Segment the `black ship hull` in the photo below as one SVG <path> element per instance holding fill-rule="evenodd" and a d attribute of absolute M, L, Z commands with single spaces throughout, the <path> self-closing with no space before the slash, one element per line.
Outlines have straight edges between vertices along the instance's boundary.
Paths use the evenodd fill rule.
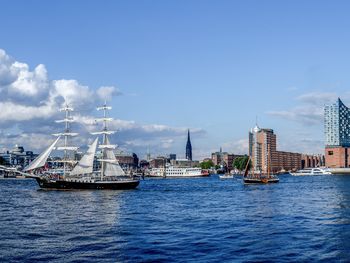
<path fill-rule="evenodd" d="M 35 177 L 36 180 L 41 188 L 45 189 L 60 190 L 75 190 L 73 189 L 82 190 L 122 190 L 135 189 L 139 184 L 139 180 L 128 180 L 112 181 L 90 182 L 75 181 L 57 180 L 51 180 L 44 178 L 39 177 Z"/>
<path fill-rule="evenodd" d="M 274 183 L 278 183 L 279 181 L 279 179 L 277 178 L 243 178 L 243 182 L 246 184 L 263 184 Z"/>

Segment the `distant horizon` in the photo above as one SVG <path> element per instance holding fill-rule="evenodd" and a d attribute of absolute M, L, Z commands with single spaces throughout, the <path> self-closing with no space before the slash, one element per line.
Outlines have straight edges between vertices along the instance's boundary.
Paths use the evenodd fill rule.
<path fill-rule="evenodd" d="M 80 146 L 90 142 L 86 134 L 95 127 L 92 122 L 92 118 L 99 115 L 93 109 L 107 97 L 113 108 L 111 116 L 117 118 L 110 126 L 121 131 L 111 138 L 123 151 L 134 152 L 143 159 L 149 147 L 154 154 L 176 153 L 181 159 L 185 156 L 186 132 L 190 128 L 192 136 L 193 158 L 199 160 L 209 156 L 221 147 L 228 152 L 243 154 L 248 152 L 248 132 L 255 124 L 256 115 L 260 126 L 273 129 L 277 136 L 277 150 L 313 154 L 324 154 L 323 107 L 340 97 L 346 105 L 350 105 L 350 77 L 348 71 L 350 60 L 348 49 L 350 42 L 348 31 L 350 20 L 347 11 L 350 5 L 347 1 L 327 2 L 312 1 L 302 2 L 257 1 L 241 2 L 223 0 L 219 2 L 193 0 L 184 2 L 170 1 L 104 1 L 102 5 L 96 1 L 68 1 L 50 2 L 14 0 L 2 2 L 0 61 L 0 151 L 12 148 L 14 144 L 22 144 L 25 148 L 40 152 L 54 138 L 49 134 L 60 131 L 61 127 L 53 121 L 61 117 L 56 111 L 65 99 L 75 107 L 79 123 L 72 128 L 82 133 L 82 139 L 75 141 Z"/>

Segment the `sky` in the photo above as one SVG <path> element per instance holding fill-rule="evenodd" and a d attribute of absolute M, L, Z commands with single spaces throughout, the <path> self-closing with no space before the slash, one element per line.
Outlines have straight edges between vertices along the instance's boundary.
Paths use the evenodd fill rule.
<path fill-rule="evenodd" d="M 88 132 L 99 128 L 93 120 L 100 113 L 93 109 L 107 98 L 113 109 L 109 115 L 115 118 L 110 127 L 119 131 L 112 139 L 126 152 L 136 152 L 142 159 L 149 149 L 152 155 L 175 153 L 181 158 L 185 156 L 187 129 L 191 130 L 193 153 L 195 160 L 207 157 L 221 147 L 226 151 L 239 154 L 248 152 L 248 131 L 258 122 L 259 127 L 275 129 L 278 150 L 308 153 L 322 153 L 324 148 L 323 121 L 323 106 L 339 97 L 350 107 L 350 51 L 350 17 L 348 13 L 350 1 L 218 1 L 195 0 L 159 1 L 155 0 L 95 1 L 37 1 L 0 0 L 0 150 L 11 149 L 14 144 L 20 144 L 29 150 L 40 151 L 54 139 L 50 134 L 62 128 L 53 121 L 60 118 L 58 108 L 68 101 L 75 109 L 76 123 L 71 127 L 82 134 L 74 143 L 80 146 L 90 143 L 92 139 Z"/>

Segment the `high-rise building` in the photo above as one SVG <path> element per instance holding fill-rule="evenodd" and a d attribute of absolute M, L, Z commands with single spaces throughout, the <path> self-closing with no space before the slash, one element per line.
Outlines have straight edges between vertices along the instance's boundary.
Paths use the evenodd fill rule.
<path fill-rule="evenodd" d="M 188 129 L 188 134 L 186 148 L 186 159 L 192 161 L 192 149 L 190 137 L 190 132 Z"/>
<path fill-rule="evenodd" d="M 272 129 L 261 129 L 256 125 L 249 133 L 249 154 L 251 158 L 254 170 L 259 171 L 266 173 L 268 169 L 268 164 L 270 167 L 270 172 L 276 172 L 282 170 L 296 170 L 301 168 L 301 153 L 293 153 L 289 152 L 277 151 L 276 140 L 276 136 Z"/>
<path fill-rule="evenodd" d="M 326 105 L 324 109 L 324 119 L 325 139 L 325 143 L 326 147 L 331 146 L 335 146 L 350 147 L 350 109 L 343 104 L 339 97 L 335 103 L 330 105 Z"/>
<path fill-rule="evenodd" d="M 349 167 L 350 165 L 350 109 L 343 104 L 339 97 L 334 104 L 326 105 L 324 109 L 324 122 L 325 144 L 325 154 L 326 166 L 331 167 Z"/>

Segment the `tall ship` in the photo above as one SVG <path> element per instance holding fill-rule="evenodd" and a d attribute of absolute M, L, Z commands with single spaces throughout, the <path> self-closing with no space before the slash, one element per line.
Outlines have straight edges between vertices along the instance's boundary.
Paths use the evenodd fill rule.
<path fill-rule="evenodd" d="M 112 121 L 112 118 L 107 117 L 107 111 L 113 109 L 105 104 L 101 107 L 96 108 L 99 111 L 103 111 L 103 117 L 95 120 L 103 123 L 103 130 L 91 134 L 97 136 L 86 152 L 78 162 L 71 157 L 78 148 L 69 144 L 71 138 L 79 134 L 71 132 L 70 125 L 74 120 L 71 115 L 73 109 L 67 105 L 59 111 L 65 112 L 65 118 L 56 122 L 65 124 L 65 129 L 63 133 L 53 134 L 57 137 L 53 143 L 22 171 L 28 177 L 35 178 L 41 188 L 65 190 L 72 189 L 94 189 L 99 190 L 108 189 L 119 190 L 136 188 L 139 184 L 139 180 L 125 174 L 118 162 L 113 151 L 117 146 L 110 143 L 109 136 L 116 132 L 108 130 L 107 122 Z M 54 162 L 62 163 L 59 168 L 48 168 L 48 158 L 53 150 L 63 151 L 63 159 Z M 102 136 L 102 143 L 98 143 L 99 136 Z M 63 146 L 56 145 L 63 141 Z M 101 150 L 97 155 L 97 149 Z"/>
<path fill-rule="evenodd" d="M 179 178 L 194 177 L 198 177 L 209 176 L 209 173 L 205 172 L 200 168 L 192 167 L 194 168 L 186 167 L 177 167 L 170 165 L 165 166 L 167 167 L 155 168 L 150 169 L 149 174 L 150 177 Z"/>

